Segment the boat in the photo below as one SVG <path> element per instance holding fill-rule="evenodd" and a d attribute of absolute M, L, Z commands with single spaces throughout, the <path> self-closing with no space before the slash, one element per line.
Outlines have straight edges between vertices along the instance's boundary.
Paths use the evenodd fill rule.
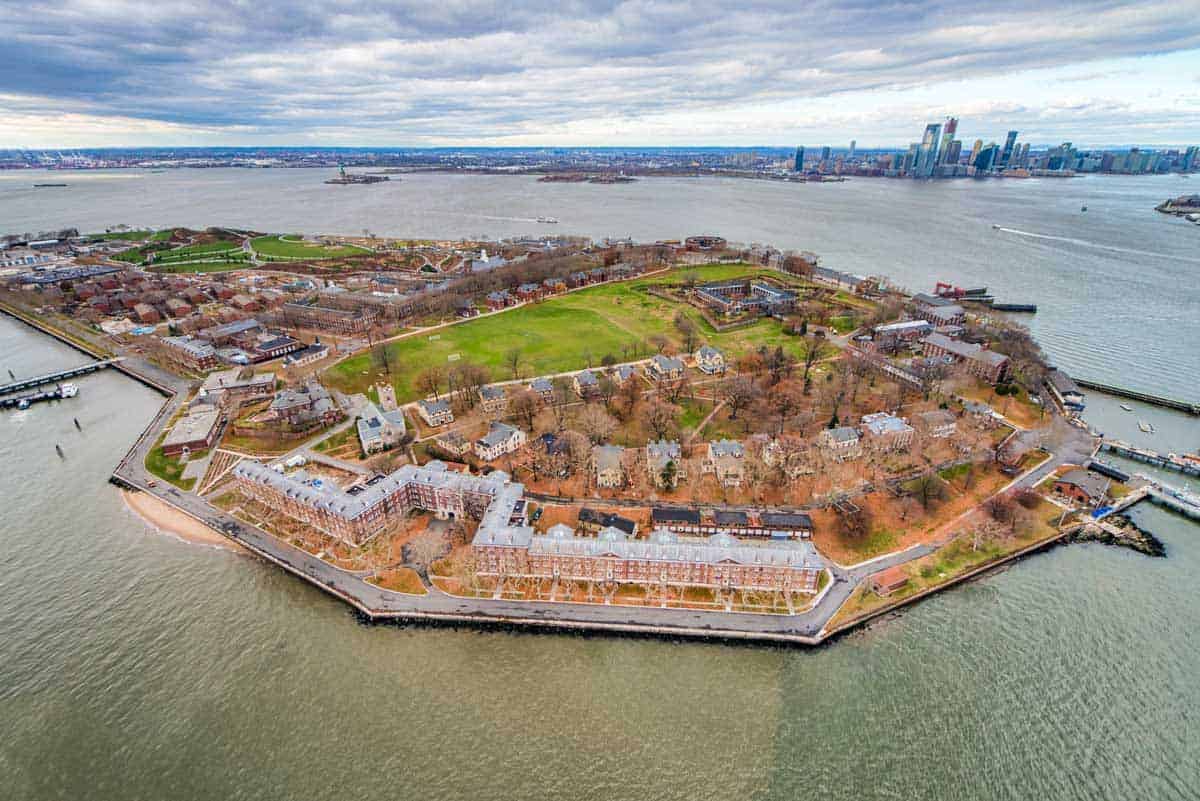
<path fill-rule="evenodd" d="M 1138 420 L 1138 429 L 1144 433 L 1154 433 L 1154 429 L 1152 425 L 1144 421 Z"/>
<path fill-rule="evenodd" d="M 1123 403 L 1122 403 L 1120 404 L 1119 404 L 1121 409 L 1125 411 L 1130 412 L 1132 411 L 1132 407 L 1127 404 Z"/>
<path fill-rule="evenodd" d="M 1088 208 L 1086 204 L 1081 206 L 1081 212 L 1087 212 L 1088 210 Z"/>
<path fill-rule="evenodd" d="M 537 223 L 552 224 L 556 224 L 560 221 L 556 218 L 547 216 L 540 216 L 536 218 Z"/>
<path fill-rule="evenodd" d="M 59 392 L 60 398 L 70 398 L 78 395 L 78 386 L 72 383 L 65 383 L 61 385 Z"/>
<path fill-rule="evenodd" d="M 1001 226 L 998 224 L 992 224 L 992 228 L 995 230 L 1000 230 Z"/>
<path fill-rule="evenodd" d="M 23 398 L 18 401 L 17 408 L 21 410 L 29 409 L 30 403 L 27 398 Z"/>

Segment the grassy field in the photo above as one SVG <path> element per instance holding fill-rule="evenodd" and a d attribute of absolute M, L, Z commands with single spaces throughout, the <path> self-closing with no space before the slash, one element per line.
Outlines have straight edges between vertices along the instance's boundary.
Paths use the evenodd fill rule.
<path fill-rule="evenodd" d="M 419 396 L 412 380 L 428 365 L 452 366 L 464 360 L 490 367 L 495 381 L 513 377 L 504 365 L 504 355 L 516 348 L 522 352 L 521 375 L 532 376 L 574 370 L 599 364 L 607 353 L 621 360 L 649 356 L 644 344 L 650 335 L 666 335 L 678 348 L 681 342 L 672 321 L 680 309 L 698 324 L 703 340 L 725 351 L 730 359 L 764 345 L 771 348 L 781 346 L 798 355 L 803 351 L 802 339 L 785 334 L 779 322 L 765 318 L 745 327 L 722 333 L 716 332 L 693 307 L 657 297 L 641 290 L 647 285 L 679 280 L 690 271 L 704 281 L 759 274 L 765 271 L 746 265 L 715 265 L 674 271 L 668 275 L 594 287 L 450 327 L 429 335 L 418 335 L 388 344 L 401 370 L 392 376 L 400 400 L 410 400 Z M 365 392 L 370 385 L 384 378 L 365 353 L 333 365 L 326 375 L 329 384 L 345 392 Z M 632 351 L 622 354 L 622 347 L 638 345 L 636 357 Z"/>
<path fill-rule="evenodd" d="M 304 241 L 295 235 L 269 235 L 252 239 L 251 246 L 256 253 L 267 258 L 300 259 L 326 259 L 341 258 L 369 253 L 366 249 L 353 246 L 332 247 Z"/>
<path fill-rule="evenodd" d="M 197 481 L 193 478 L 183 479 L 182 474 L 186 465 L 177 459 L 164 454 L 161 447 L 162 436 L 146 457 L 145 466 L 152 474 L 186 491 L 190 491 Z M 202 451 L 194 454 L 195 458 L 203 458 L 206 452 Z"/>
<path fill-rule="evenodd" d="M 205 261 L 171 262 L 163 264 L 156 263 L 149 268 L 152 272 L 168 274 L 221 272 L 247 268 L 248 259 L 242 258 L 234 258 L 228 261 Z"/>

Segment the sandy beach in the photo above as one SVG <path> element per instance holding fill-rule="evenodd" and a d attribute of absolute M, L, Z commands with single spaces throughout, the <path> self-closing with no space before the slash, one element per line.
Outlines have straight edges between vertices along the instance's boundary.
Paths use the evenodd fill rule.
<path fill-rule="evenodd" d="M 244 552 L 242 547 L 200 522 L 147 493 L 121 490 L 121 494 L 129 508 L 150 525 L 161 532 L 169 534 L 191 543 L 225 548 L 233 551 Z"/>

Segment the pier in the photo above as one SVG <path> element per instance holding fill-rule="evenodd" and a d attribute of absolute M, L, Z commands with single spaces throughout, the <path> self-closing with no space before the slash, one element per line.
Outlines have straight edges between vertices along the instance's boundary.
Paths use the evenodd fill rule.
<path fill-rule="evenodd" d="M 1078 378 L 1073 378 L 1079 386 L 1116 396 L 1136 400 L 1150 404 L 1185 412 L 1194 415 L 1200 416 L 1200 403 L 1194 403 L 1150 394 L 1101 383 Z"/>
<path fill-rule="evenodd" d="M 1099 521 L 1114 514 L 1125 511 L 1144 500 L 1148 500 L 1156 505 L 1169 509 L 1195 521 L 1200 521 L 1200 496 L 1190 493 L 1143 476 L 1138 476 L 1148 483 L 1136 489 L 1113 506 L 1105 509 L 1094 518 Z"/>
<path fill-rule="evenodd" d="M 53 389 L 27 395 L 0 398 L 0 409 L 16 408 L 24 409 L 35 403 L 75 397 L 77 390 L 71 385 L 57 386 Z"/>
<path fill-rule="evenodd" d="M 1152 465 L 1160 468 L 1173 470 L 1195 477 L 1200 477 L 1200 462 L 1179 457 L 1174 454 L 1163 455 L 1149 449 L 1135 446 L 1120 440 L 1104 439 L 1100 445 L 1101 450 L 1110 452 L 1132 460 Z"/>
<path fill-rule="evenodd" d="M 104 369 L 121 361 L 120 357 L 93 362 L 73 368 L 26 379 L 17 380 L 0 386 L 0 395 L 5 395 L 53 383 L 57 383 Z"/>

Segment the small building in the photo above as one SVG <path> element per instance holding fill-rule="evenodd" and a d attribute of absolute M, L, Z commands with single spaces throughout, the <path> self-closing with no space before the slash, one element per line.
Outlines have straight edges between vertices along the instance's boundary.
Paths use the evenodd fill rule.
<path fill-rule="evenodd" d="M 553 401 L 554 387 L 553 382 L 546 378 L 540 377 L 532 381 L 529 385 L 529 389 L 536 394 L 543 403 L 549 403 Z"/>
<path fill-rule="evenodd" d="M 1059 404 L 1064 408 L 1070 411 L 1082 411 L 1085 407 L 1085 396 L 1076 383 L 1062 370 L 1055 368 L 1047 373 L 1045 381 L 1046 386 Z"/>
<path fill-rule="evenodd" d="M 901 566 L 894 566 L 871 575 L 870 585 L 873 592 L 880 597 L 887 597 L 905 587 L 909 581 L 909 576 Z"/>
<path fill-rule="evenodd" d="M 861 455 L 861 438 L 856 428 L 843 426 L 823 430 L 818 437 L 819 446 L 825 453 L 838 461 L 844 461 L 856 458 Z"/>
<path fill-rule="evenodd" d="M 541 285 L 536 283 L 523 283 L 517 287 L 515 294 L 519 300 L 527 302 L 539 299 L 543 294 Z"/>
<path fill-rule="evenodd" d="M 617 366 L 612 370 L 611 374 L 614 381 L 620 385 L 624 385 L 630 380 L 636 377 L 637 373 L 636 369 L 630 365 L 626 364 Z"/>
<path fill-rule="evenodd" d="M 963 342 L 935 332 L 926 337 L 923 343 L 924 356 L 947 356 L 965 367 L 968 372 L 992 384 L 999 383 L 1006 379 L 1009 369 L 1009 360 L 1007 356 L 978 344 Z"/>
<path fill-rule="evenodd" d="M 625 478 L 623 462 L 624 448 L 614 445 L 598 445 L 593 448 L 592 455 L 596 485 L 603 488 L 618 488 L 623 486 Z"/>
<path fill-rule="evenodd" d="M 596 533 L 605 528 L 616 528 L 632 539 L 636 535 L 638 527 L 635 521 L 618 515 L 614 513 L 604 512 L 588 507 L 582 507 L 579 512 L 578 521 L 581 529 L 591 533 Z"/>
<path fill-rule="evenodd" d="M 724 373 L 726 369 L 726 361 L 722 352 L 714 347 L 708 345 L 704 345 L 695 352 L 696 367 L 706 374 L 711 375 Z"/>
<path fill-rule="evenodd" d="M 284 359 L 283 364 L 285 368 L 298 368 L 315 363 L 325 358 L 329 353 L 329 347 L 317 341 L 317 342 L 287 355 Z"/>
<path fill-rule="evenodd" d="M 512 305 L 515 301 L 511 294 L 506 290 L 490 292 L 486 298 L 486 303 L 490 311 L 497 311 Z"/>
<path fill-rule="evenodd" d="M 177 337 L 165 337 L 161 340 L 164 346 L 164 356 L 190 370 L 199 372 L 216 368 L 218 361 L 215 350 L 209 343 L 190 336 L 181 336 Z"/>
<path fill-rule="evenodd" d="M 672 484 L 686 477 L 684 465 L 681 456 L 681 447 L 678 441 L 658 440 L 660 441 L 647 443 L 645 450 L 647 472 L 652 482 L 659 487 L 667 488 L 663 478 L 669 464 L 674 464 L 674 479 Z"/>
<path fill-rule="evenodd" d="M 164 439 L 161 447 L 165 456 L 177 456 L 185 452 L 191 452 L 208 449 L 214 444 L 218 432 L 221 415 L 217 407 L 207 404 L 196 404 L 174 424 Z"/>
<path fill-rule="evenodd" d="M 527 441 L 527 434 L 521 429 L 502 422 L 493 421 L 487 433 L 475 442 L 474 449 L 476 455 L 480 460 L 489 461 L 497 459 L 507 454 L 514 453 L 525 445 Z"/>
<path fill-rule="evenodd" d="M 771 532 L 773 537 L 778 532 L 786 532 L 787 536 L 805 539 L 811 538 L 814 528 L 812 519 L 808 514 L 799 512 L 759 512 L 758 517 L 759 527 Z"/>
<path fill-rule="evenodd" d="M 572 376 L 573 386 L 576 393 L 580 398 L 587 398 L 594 397 L 599 391 L 599 383 L 595 374 L 590 370 L 584 370 Z"/>
<path fill-rule="evenodd" d="M 139 322 L 145 324 L 155 324 L 161 321 L 162 318 L 159 312 L 152 306 L 146 303 L 137 302 L 133 305 L 132 312 L 135 319 Z"/>
<path fill-rule="evenodd" d="M 488 414 L 502 414 L 506 411 L 508 404 L 508 399 L 502 387 L 491 385 L 485 385 L 479 388 L 480 405 L 483 411 Z"/>
<path fill-rule="evenodd" d="M 652 526 L 656 529 L 667 529 L 677 533 L 694 534 L 700 534 L 702 523 L 701 514 L 696 508 L 662 507 L 657 506 L 652 508 L 651 513 Z"/>
<path fill-rule="evenodd" d="M 1093 472 L 1081 469 L 1073 469 L 1054 480 L 1054 491 L 1061 494 L 1079 504 L 1089 506 L 1096 506 L 1103 502 L 1107 496 L 1109 480 L 1103 476 Z"/>
<path fill-rule="evenodd" d="M 905 450 L 911 446 L 915 430 L 903 419 L 885 412 L 863 415 L 861 421 L 864 435 L 871 446 L 878 450 Z"/>
<path fill-rule="evenodd" d="M 376 453 L 393 447 L 401 442 L 406 430 L 406 422 L 402 410 L 382 411 L 372 403 L 368 402 L 356 424 L 360 445 L 365 454 Z"/>
<path fill-rule="evenodd" d="M 434 442 L 437 449 L 443 453 L 454 458 L 460 458 L 471 451 L 471 443 L 459 431 L 447 431 L 437 436 Z"/>
<path fill-rule="evenodd" d="M 962 306 L 955 304 L 949 304 L 947 305 L 930 308 L 925 315 L 934 326 L 961 325 L 965 320 L 965 311 Z"/>
<path fill-rule="evenodd" d="M 933 332 L 933 325 L 925 319 L 911 320 L 877 326 L 873 329 L 873 339 L 877 347 L 884 349 L 890 348 L 902 343 L 908 343 L 917 341 Z"/>
<path fill-rule="evenodd" d="M 275 391 L 276 378 L 274 373 L 255 374 L 252 368 L 235 368 L 212 373 L 207 376 L 200 389 L 200 395 L 212 397 L 221 403 L 230 403 L 251 402 L 272 397 Z"/>
<path fill-rule="evenodd" d="M 418 413 L 427 425 L 434 427 L 448 424 L 454 421 L 454 415 L 449 402 L 443 399 L 430 400 L 421 398 L 418 402 Z"/>
<path fill-rule="evenodd" d="M 276 393 L 268 409 L 287 425 L 299 429 L 319 424 L 326 425 L 335 422 L 341 417 L 341 411 L 334 402 L 328 390 L 315 380 L 310 380 L 296 388 L 286 388 Z"/>
<path fill-rule="evenodd" d="M 957 427 L 957 419 L 954 414 L 946 410 L 938 409 L 917 414 L 915 418 L 916 427 L 925 435 L 932 438 L 945 438 L 955 435 Z"/>
<path fill-rule="evenodd" d="M 683 361 L 677 358 L 658 354 L 651 358 L 646 368 L 647 375 L 654 381 L 678 379 L 683 376 L 685 368 Z"/>
<path fill-rule="evenodd" d="M 741 485 L 744 479 L 745 469 L 745 450 L 743 444 L 734 440 L 722 439 L 722 440 L 708 442 L 707 452 L 702 463 L 702 472 L 714 474 L 720 484 L 725 487 L 736 487 Z"/>

